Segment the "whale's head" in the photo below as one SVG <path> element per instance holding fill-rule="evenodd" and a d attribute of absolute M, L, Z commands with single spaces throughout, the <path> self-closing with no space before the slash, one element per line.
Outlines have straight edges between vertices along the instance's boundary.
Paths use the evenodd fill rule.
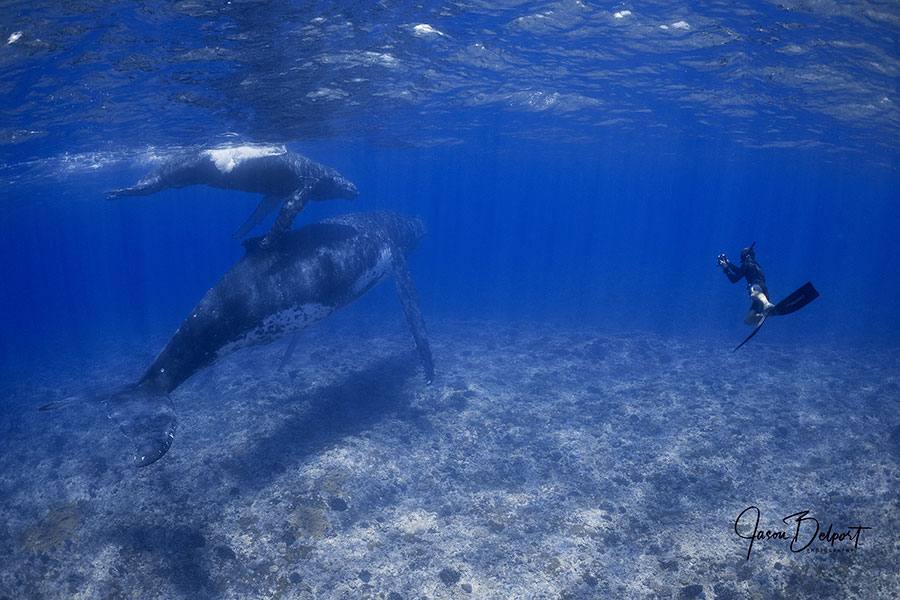
<path fill-rule="evenodd" d="M 406 254 L 412 251 L 426 234 L 426 229 L 422 220 L 417 217 L 409 217 L 395 213 L 386 213 L 392 222 L 390 227 L 394 243 L 403 248 Z"/>
<path fill-rule="evenodd" d="M 348 200 L 353 200 L 359 193 L 357 188 L 352 182 L 340 175 L 334 175 L 317 184 L 317 192 L 322 192 L 324 197 L 331 198 L 338 198 Z"/>
<path fill-rule="evenodd" d="M 426 235 L 426 228 L 421 218 L 416 217 L 409 219 L 407 227 L 408 227 L 413 240 L 412 244 L 415 245 Z"/>

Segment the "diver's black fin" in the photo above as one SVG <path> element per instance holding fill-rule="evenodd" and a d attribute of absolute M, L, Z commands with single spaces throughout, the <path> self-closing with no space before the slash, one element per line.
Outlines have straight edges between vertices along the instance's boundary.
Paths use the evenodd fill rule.
<path fill-rule="evenodd" d="M 282 371 L 290 359 L 298 343 L 300 335 L 299 332 L 293 333 L 293 335 L 278 367 L 278 372 Z"/>
<path fill-rule="evenodd" d="M 817 298 L 819 294 L 810 281 L 802 286 L 785 298 L 779 302 L 770 310 L 769 314 L 774 315 L 785 315 L 796 311 L 802 308 Z"/>
<path fill-rule="evenodd" d="M 753 331 L 749 336 L 742 341 L 739 345 L 734 348 L 732 352 L 734 352 L 745 344 L 756 335 L 764 323 L 768 316 L 768 313 L 763 315 Z"/>
<path fill-rule="evenodd" d="M 139 467 L 146 466 L 160 459 L 169 449 L 173 441 L 176 424 L 176 417 L 174 407 L 168 395 L 137 386 L 126 386 L 111 393 L 104 401 L 108 417 L 117 423 L 121 431 L 133 443 L 134 449 L 133 463 Z"/>
<path fill-rule="evenodd" d="M 792 313 L 802 308 L 817 298 L 819 294 L 810 281 L 802 286 L 785 298 L 779 302 L 763 315 L 753 332 L 744 340 L 740 344 L 734 348 L 733 352 L 737 350 L 755 336 L 765 321 L 768 316 L 778 316 Z"/>
<path fill-rule="evenodd" d="M 414 339 L 417 350 L 425 371 L 426 382 L 431 383 L 434 378 L 433 360 L 424 320 L 420 309 L 419 300 L 409 269 L 402 251 L 397 248 L 393 248 L 391 253 L 393 266 L 395 274 L 395 281 L 396 287 L 407 323 Z"/>

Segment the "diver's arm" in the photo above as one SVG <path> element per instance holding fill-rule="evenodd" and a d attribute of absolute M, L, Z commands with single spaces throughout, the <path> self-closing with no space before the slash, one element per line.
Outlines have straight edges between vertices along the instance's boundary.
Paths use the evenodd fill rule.
<path fill-rule="evenodd" d="M 735 266 L 735 265 L 726 259 L 726 265 L 723 269 L 723 271 L 732 283 L 737 283 L 744 277 L 746 268 L 744 264 L 740 268 Z"/>

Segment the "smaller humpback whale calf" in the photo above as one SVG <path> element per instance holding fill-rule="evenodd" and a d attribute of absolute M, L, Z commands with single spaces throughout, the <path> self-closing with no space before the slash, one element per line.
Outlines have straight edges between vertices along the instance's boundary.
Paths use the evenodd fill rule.
<path fill-rule="evenodd" d="M 238 349 L 268 343 L 305 328 L 365 294 L 392 272 L 402 307 L 429 384 L 435 375 L 426 328 L 406 259 L 426 231 L 421 221 L 387 211 L 345 215 L 288 231 L 268 247 L 261 247 L 254 238 L 244 243 L 248 251 L 197 304 L 138 382 L 101 395 L 109 416 L 134 445 L 134 464 L 144 467 L 158 460 L 169 450 L 174 438 L 176 415 L 169 395 L 192 375 Z M 53 402 L 42 409 L 58 408 L 63 403 Z"/>
<path fill-rule="evenodd" d="M 259 243 L 267 247 L 285 230 L 289 228 L 296 217 L 310 200 L 322 201 L 337 198 L 351 200 L 358 195 L 357 187 L 335 170 L 296 153 L 289 151 L 283 146 L 240 146 L 193 151 L 170 158 L 139 181 L 136 185 L 107 192 L 107 200 L 131 196 L 146 196 L 168 189 L 203 184 L 217 188 L 264 194 L 257 208 L 244 224 L 235 232 L 234 237 L 241 238 L 264 220 L 266 216 L 280 206 L 280 210 L 273 225 Z"/>

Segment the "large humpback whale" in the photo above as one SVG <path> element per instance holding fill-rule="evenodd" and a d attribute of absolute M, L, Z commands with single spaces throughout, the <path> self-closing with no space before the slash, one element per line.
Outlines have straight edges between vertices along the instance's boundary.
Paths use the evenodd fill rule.
<path fill-rule="evenodd" d="M 139 181 L 136 185 L 107 192 L 107 199 L 149 195 L 168 189 L 203 184 L 218 188 L 265 194 L 254 212 L 233 236 L 237 238 L 244 236 L 280 205 L 281 209 L 272 227 L 260 243 L 265 247 L 273 242 L 293 221 L 309 200 L 322 201 L 335 198 L 352 199 L 358 195 L 357 187 L 335 170 L 279 146 L 241 146 L 193 151 L 170 158 Z"/>
<path fill-rule="evenodd" d="M 114 391 L 104 398 L 108 415 L 135 445 L 134 463 L 144 467 L 161 458 L 168 450 L 174 438 L 176 416 L 169 395 L 194 373 L 236 350 L 253 345 L 266 344 L 311 325 L 364 294 L 392 272 L 405 316 L 429 382 L 433 379 L 433 365 L 429 343 L 416 292 L 406 262 L 406 257 L 425 233 L 422 221 L 389 212 L 372 212 L 342 216 L 286 232 L 273 244 L 265 248 L 259 246 L 256 238 L 248 241 L 246 254 L 197 304 L 138 382 Z"/>

